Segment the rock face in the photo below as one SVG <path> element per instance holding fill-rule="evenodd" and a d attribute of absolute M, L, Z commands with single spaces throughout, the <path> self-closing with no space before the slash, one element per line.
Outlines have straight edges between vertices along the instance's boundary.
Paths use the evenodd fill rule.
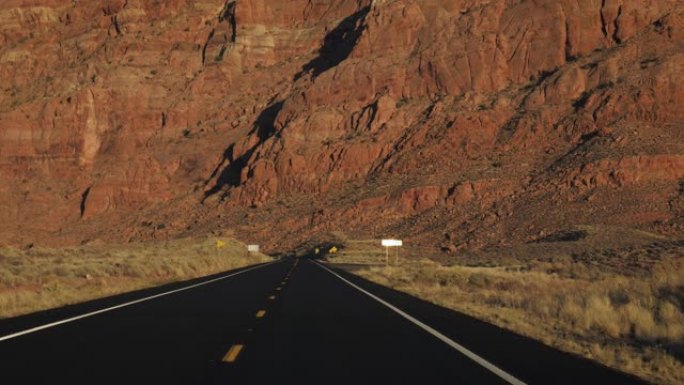
<path fill-rule="evenodd" d="M 684 234 L 684 26 L 684 7 L 679 0 L 532 1 L 418 0 L 165 1 L 121 0 L 68 1 L 9 0 L 0 11 L 0 233 L 3 242 L 75 243 L 98 238 L 128 240 L 210 232 L 226 227 L 275 249 L 285 249 L 317 233 L 338 230 L 365 237 L 402 236 L 426 246 L 448 250 L 527 241 L 537 235 L 579 224 L 624 225 L 677 236 Z"/>

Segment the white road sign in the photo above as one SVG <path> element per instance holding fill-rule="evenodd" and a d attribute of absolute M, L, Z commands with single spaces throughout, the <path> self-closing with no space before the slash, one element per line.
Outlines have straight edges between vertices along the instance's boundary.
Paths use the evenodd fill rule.
<path fill-rule="evenodd" d="M 249 252 L 259 252 L 260 248 L 259 245 L 248 245 L 247 248 Z"/>
<path fill-rule="evenodd" d="M 403 244 L 402 240 L 390 239 L 383 239 L 381 242 L 382 246 L 389 247 L 394 247 L 403 246 Z"/>

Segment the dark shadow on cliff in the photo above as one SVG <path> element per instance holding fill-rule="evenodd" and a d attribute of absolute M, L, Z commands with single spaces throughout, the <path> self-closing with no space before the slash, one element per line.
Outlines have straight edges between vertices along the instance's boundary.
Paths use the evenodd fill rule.
<path fill-rule="evenodd" d="M 254 126 L 249 135 L 256 134 L 259 139 L 259 144 L 267 140 L 276 133 L 275 122 L 277 116 L 283 107 L 283 101 L 279 101 L 272 104 L 262 111 L 255 121 Z"/>
<path fill-rule="evenodd" d="M 348 58 L 366 27 L 361 23 L 370 10 L 370 6 L 367 6 L 344 19 L 331 31 L 326 35 L 323 45 L 319 51 L 319 56 L 303 66 L 301 71 L 295 75 L 294 80 L 297 80 L 306 74 L 311 73 L 313 78 L 317 77 L 328 70 L 336 66 Z"/>
<path fill-rule="evenodd" d="M 249 160 L 257 149 L 260 146 L 271 137 L 276 134 L 275 124 L 275 120 L 284 105 L 281 100 L 270 105 L 259 114 L 249 135 L 256 135 L 259 141 L 244 153 L 236 158 L 234 153 L 235 147 L 234 143 L 229 146 L 224 153 L 222 162 L 209 179 L 214 179 L 221 166 L 226 165 L 220 173 L 214 186 L 206 192 L 203 200 L 221 191 L 225 186 L 236 187 L 242 185 L 242 171 L 248 164 Z"/>

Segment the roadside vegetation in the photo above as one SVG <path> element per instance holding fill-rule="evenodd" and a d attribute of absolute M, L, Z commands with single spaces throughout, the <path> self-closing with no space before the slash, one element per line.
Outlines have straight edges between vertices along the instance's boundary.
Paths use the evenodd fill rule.
<path fill-rule="evenodd" d="M 590 358 L 622 371 L 632 373 L 655 383 L 673 385 L 684 384 L 684 242 L 662 241 L 638 247 L 615 248 L 585 252 L 538 255 L 513 257 L 471 256 L 440 263 L 430 260 L 404 260 L 398 266 L 376 267 L 354 271 L 359 275 L 380 284 L 406 292 L 445 307 L 451 308 L 542 341 L 549 345 Z"/>
<path fill-rule="evenodd" d="M 263 254 L 247 254 L 245 245 L 228 238 L 210 238 L 205 239 L 183 239 L 157 243 L 144 243 L 120 245 L 89 245 L 73 248 L 58 249 L 35 247 L 24 250 L 7 247 L 0 248 L 0 319 L 130 291 L 177 281 L 195 278 L 271 260 Z"/>

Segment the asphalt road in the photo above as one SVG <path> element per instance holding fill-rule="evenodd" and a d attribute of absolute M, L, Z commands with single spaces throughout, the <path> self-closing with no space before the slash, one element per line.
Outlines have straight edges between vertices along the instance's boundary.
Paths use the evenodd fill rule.
<path fill-rule="evenodd" d="M 18 318 L 0 321 L 0 383 L 7 384 L 369 384 L 644 384 L 635 378 L 611 370 L 590 361 L 549 348 L 539 343 L 465 316 L 308 260 L 286 260 L 197 280 L 146 290 Z"/>

